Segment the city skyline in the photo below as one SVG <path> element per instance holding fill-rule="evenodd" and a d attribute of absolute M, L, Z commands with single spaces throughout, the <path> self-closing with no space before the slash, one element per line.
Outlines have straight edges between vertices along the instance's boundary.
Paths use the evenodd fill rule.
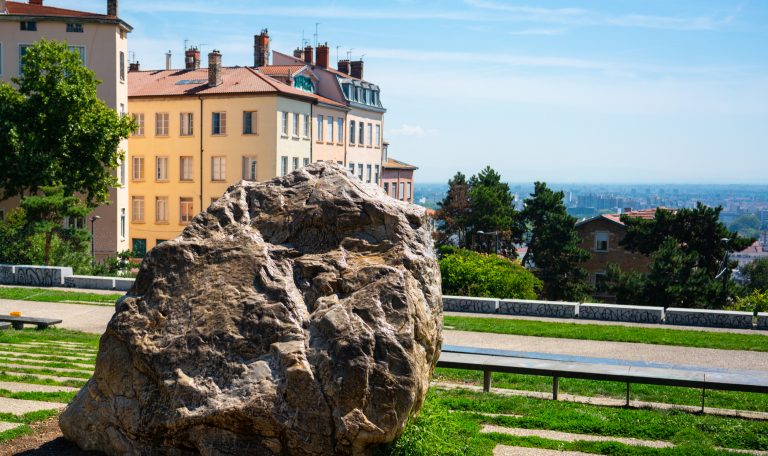
<path fill-rule="evenodd" d="M 135 28 L 129 37 L 129 49 L 144 69 L 164 68 L 165 52 L 172 50 L 174 67 L 181 67 L 184 42 L 202 47 L 203 54 L 219 48 L 225 66 L 253 65 L 253 35 L 268 27 L 274 50 L 289 52 L 302 43 L 302 36 L 314 45 L 317 21 L 318 41 L 331 46 L 331 59 L 344 58 L 351 47 L 351 58 L 365 57 L 365 77 L 382 87 L 382 101 L 388 110 L 384 136 L 392 143 L 390 153 L 419 167 L 419 182 L 442 182 L 460 170 L 469 176 L 489 164 L 508 181 L 679 183 L 762 183 L 768 162 L 768 90 L 766 37 L 768 7 L 747 2 L 620 2 L 517 2 L 511 3 L 476 0 L 452 3 L 396 1 L 365 10 L 350 2 L 313 3 L 301 2 L 286 7 L 274 2 L 153 2 L 134 0 L 120 3 L 120 16 Z M 103 0 L 47 0 L 45 4 L 101 12 L 105 6 Z"/>

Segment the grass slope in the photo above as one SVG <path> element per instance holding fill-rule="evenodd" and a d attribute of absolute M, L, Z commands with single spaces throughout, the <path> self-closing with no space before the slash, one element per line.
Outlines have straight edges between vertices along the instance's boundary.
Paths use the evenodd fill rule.
<path fill-rule="evenodd" d="M 70 302 L 95 304 L 108 306 L 113 305 L 116 300 L 122 296 L 122 293 L 118 294 L 103 294 L 75 292 L 36 288 L 6 287 L 0 287 L 0 299 L 7 299 L 44 302 Z"/>

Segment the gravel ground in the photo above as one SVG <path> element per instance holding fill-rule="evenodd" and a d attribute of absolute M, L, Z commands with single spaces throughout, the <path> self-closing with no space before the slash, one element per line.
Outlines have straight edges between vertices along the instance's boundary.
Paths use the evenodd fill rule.
<path fill-rule="evenodd" d="M 71 361 L 76 362 L 91 362 L 87 357 L 79 356 L 75 356 L 56 354 L 55 355 L 39 353 L 33 353 L 14 351 L 9 351 L 0 349 L 0 356 L 12 356 L 10 357 L 21 355 L 36 358 L 52 357 L 54 356 L 59 359 Z M 2 344 L 2 348 L 7 348 L 13 344 Z"/>
<path fill-rule="evenodd" d="M 768 354 L 762 352 L 698 348 L 632 343 L 580 340 L 484 333 L 450 330 L 445 330 L 443 344 L 511 350 L 598 357 L 684 365 L 733 369 L 768 371 Z"/>
<path fill-rule="evenodd" d="M 9 382 L 0 382 L 0 389 L 12 392 L 40 392 L 44 393 L 53 392 L 76 392 L 80 389 L 76 388 L 64 386 L 42 385 L 25 383 Z"/>
<path fill-rule="evenodd" d="M 0 413 L 8 413 L 16 415 L 22 415 L 30 412 L 42 410 L 62 409 L 66 407 L 66 404 L 57 402 L 50 402 L 38 401 L 15 399 L 0 397 Z"/>
<path fill-rule="evenodd" d="M 621 443 L 626 445 L 639 446 L 653 448 L 670 448 L 674 446 L 672 443 L 663 441 L 655 441 L 621 437 L 578 434 L 547 430 L 542 430 L 504 427 L 492 425 L 484 425 L 481 432 L 486 433 L 494 432 L 521 437 L 528 437 L 532 436 L 547 439 L 571 442 L 578 441 L 595 441 L 602 442 L 609 441 Z"/>
<path fill-rule="evenodd" d="M 0 432 L 4 432 L 15 428 L 21 426 L 21 423 L 16 423 L 0 422 Z"/>
<path fill-rule="evenodd" d="M 587 453 L 568 451 L 561 451 L 546 449 L 519 447 L 501 445 L 497 445 L 494 449 L 493 455 L 496 456 L 595 456 Z"/>
<path fill-rule="evenodd" d="M 23 316 L 50 318 L 57 318 L 64 321 L 56 327 L 98 334 L 103 333 L 114 312 L 114 307 L 82 304 L 68 304 L 0 299 L 0 314 L 7 314 L 12 311 L 21 311 Z"/>
<path fill-rule="evenodd" d="M 58 417 L 51 417 L 53 418 L 30 425 L 32 432 L 19 438 L 6 442 L 0 444 L 0 456 L 104 456 L 103 453 L 82 451 L 74 444 L 64 439 L 58 425 Z"/>

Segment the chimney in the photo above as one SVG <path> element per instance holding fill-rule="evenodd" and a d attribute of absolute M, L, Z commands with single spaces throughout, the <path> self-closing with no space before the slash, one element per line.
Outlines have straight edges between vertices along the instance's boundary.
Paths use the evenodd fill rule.
<path fill-rule="evenodd" d="M 295 58 L 303 60 L 304 58 L 304 52 L 302 49 L 298 48 L 297 48 L 293 51 L 293 55 Z"/>
<path fill-rule="evenodd" d="M 311 45 L 307 45 L 304 50 L 304 60 L 306 63 L 311 65 L 314 64 L 313 59 L 313 48 Z"/>
<path fill-rule="evenodd" d="M 329 48 L 326 42 L 325 44 L 319 45 L 316 49 L 316 64 L 323 68 L 328 68 L 329 64 Z"/>
<path fill-rule="evenodd" d="M 200 52 L 198 48 L 194 47 L 191 47 L 185 51 L 185 68 L 188 70 L 195 70 L 200 68 Z"/>
<path fill-rule="evenodd" d="M 221 63 L 221 54 L 218 50 L 214 50 L 208 54 L 209 63 L 208 72 L 208 82 L 209 86 L 214 87 L 222 84 Z"/>
<path fill-rule="evenodd" d="M 140 65 L 138 61 L 137 62 L 133 62 L 129 63 L 129 72 L 136 72 L 140 71 Z"/>
<path fill-rule="evenodd" d="M 118 14 L 118 0 L 107 0 L 107 15 L 116 17 Z"/>
<path fill-rule="evenodd" d="M 172 54 L 170 50 L 165 54 L 166 60 L 166 70 L 171 70 L 172 68 Z"/>
<path fill-rule="evenodd" d="M 269 56 L 270 54 L 268 30 L 264 28 L 259 35 L 254 36 L 254 67 L 258 68 L 262 66 L 269 65 Z"/>
<path fill-rule="evenodd" d="M 350 61 L 346 59 L 344 60 L 339 60 L 338 63 L 338 71 L 339 71 L 346 74 L 350 74 Z"/>
<path fill-rule="evenodd" d="M 42 6 L 43 4 L 43 0 L 29 0 L 29 4 L 32 5 L 38 5 Z"/>
<path fill-rule="evenodd" d="M 362 80 L 363 78 L 363 70 L 364 62 L 361 60 L 357 60 L 359 61 L 354 61 L 350 62 L 351 69 L 350 74 L 352 77 L 357 78 Z"/>

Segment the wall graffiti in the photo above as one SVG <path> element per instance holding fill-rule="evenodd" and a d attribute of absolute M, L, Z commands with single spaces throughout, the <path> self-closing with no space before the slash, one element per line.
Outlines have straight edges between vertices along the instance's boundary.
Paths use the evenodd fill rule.
<path fill-rule="evenodd" d="M 15 280 L 14 267 L 9 265 L 0 265 L 0 284 L 9 285 L 14 284 Z"/>
<path fill-rule="evenodd" d="M 480 313 L 496 313 L 497 300 L 478 298 L 448 296 L 443 296 L 444 310 L 446 311 L 469 312 Z"/>
<path fill-rule="evenodd" d="M 666 312 L 666 323 L 671 325 L 697 326 L 751 329 L 753 325 L 753 317 L 752 313 L 746 312 L 739 312 L 717 311 L 676 308 L 668 308 Z"/>
<path fill-rule="evenodd" d="M 503 314 L 526 316 L 536 316 L 558 318 L 575 318 L 577 313 L 578 303 L 571 303 L 561 302 L 563 303 L 552 302 L 519 300 L 500 300 L 498 313 Z"/>
<path fill-rule="evenodd" d="M 626 306 L 614 305 L 588 304 L 583 304 L 579 306 L 579 318 L 584 319 L 608 321 L 628 322 L 637 323 L 661 323 L 664 315 L 664 309 L 660 307 Z"/>
<path fill-rule="evenodd" d="M 768 313 L 758 313 L 757 318 L 757 329 L 768 330 Z"/>

